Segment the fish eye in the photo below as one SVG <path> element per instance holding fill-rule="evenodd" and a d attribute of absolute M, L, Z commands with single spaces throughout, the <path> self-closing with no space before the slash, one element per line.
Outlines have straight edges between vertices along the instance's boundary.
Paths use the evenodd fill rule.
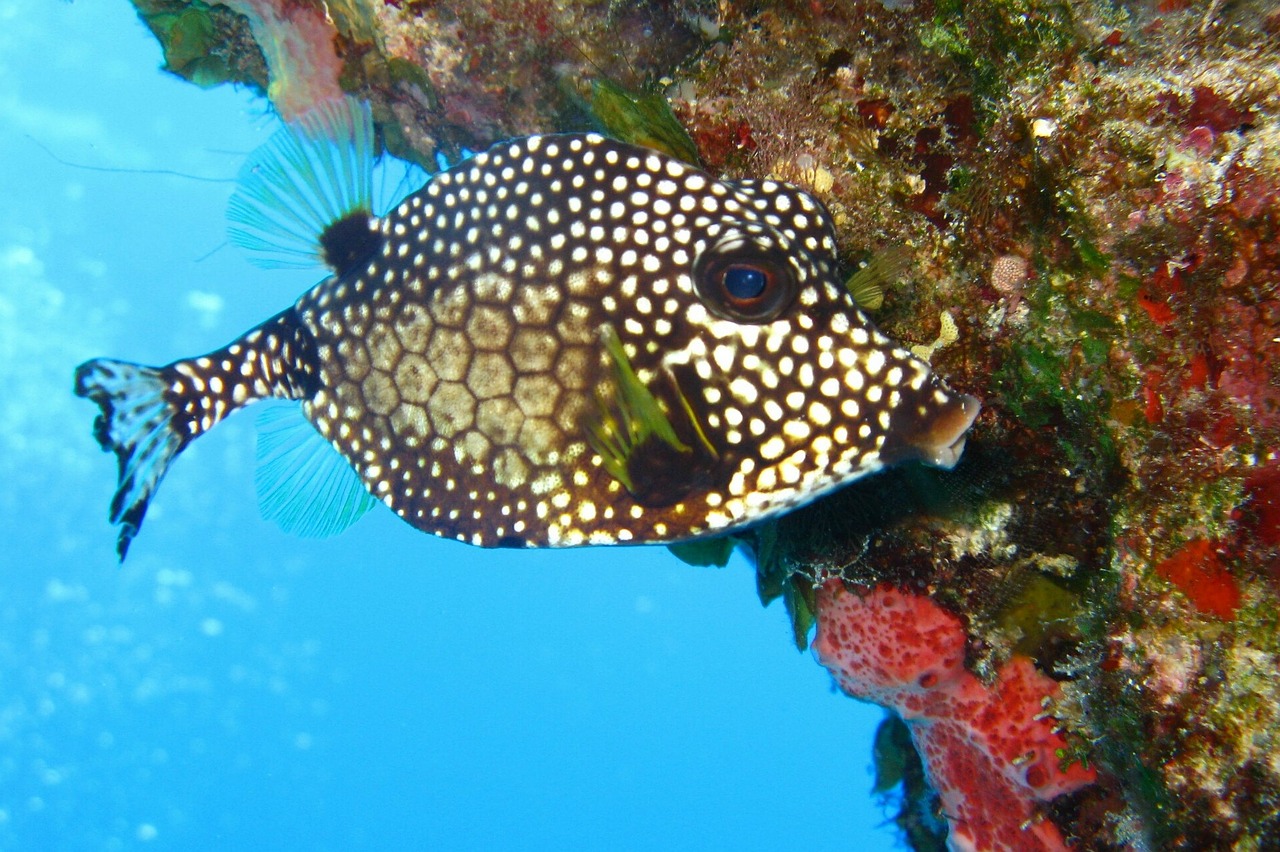
<path fill-rule="evenodd" d="M 714 312 L 726 318 L 741 322 L 768 322 L 777 318 L 793 301 L 797 289 L 794 274 L 779 249 L 737 236 L 707 248 L 695 263 L 694 278 L 699 295 Z"/>

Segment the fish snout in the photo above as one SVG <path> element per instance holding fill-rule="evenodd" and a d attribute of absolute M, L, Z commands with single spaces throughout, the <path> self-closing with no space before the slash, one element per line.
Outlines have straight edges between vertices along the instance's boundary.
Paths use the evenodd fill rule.
<path fill-rule="evenodd" d="M 981 402 L 970 394 L 960 394 L 949 399 L 911 442 L 921 462 L 943 469 L 952 469 L 958 462 L 964 449 L 968 431 L 981 409 Z"/>

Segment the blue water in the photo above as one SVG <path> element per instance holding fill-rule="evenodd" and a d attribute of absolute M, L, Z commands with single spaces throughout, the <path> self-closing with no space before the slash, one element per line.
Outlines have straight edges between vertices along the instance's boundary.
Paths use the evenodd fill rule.
<path fill-rule="evenodd" d="M 872 801 L 869 744 L 881 711 L 834 694 L 825 670 L 793 648 L 781 606 L 761 609 L 745 562 L 721 570 L 684 567 L 661 548 L 489 553 L 419 534 L 379 508 L 338 539 L 293 539 L 258 518 L 253 491 L 253 417 L 236 416 L 185 452 L 165 482 L 124 567 L 116 566 L 106 511 L 116 469 L 90 438 L 93 406 L 70 395 L 72 369 L 85 358 L 106 355 L 154 363 L 215 348 L 291 302 L 314 275 L 257 271 L 225 239 L 224 207 L 238 166 L 277 127 L 258 98 L 226 88 L 205 92 L 159 72 L 160 50 L 123 0 L 64 3 L 0 0 L 0 631 L 0 847 L 19 849 L 218 848 L 663 849 L 888 849 L 895 843 L 883 809 Z"/>

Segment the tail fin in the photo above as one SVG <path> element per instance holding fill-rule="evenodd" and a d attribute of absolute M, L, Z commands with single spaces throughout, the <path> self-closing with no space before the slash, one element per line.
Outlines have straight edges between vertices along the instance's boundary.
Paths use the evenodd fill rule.
<path fill-rule="evenodd" d="M 175 411 L 165 395 L 167 384 L 160 370 L 130 363 L 105 359 L 95 359 L 80 365 L 75 372 L 75 393 L 96 403 L 101 410 L 95 421 L 94 434 L 103 450 L 116 453 L 119 468 L 118 487 L 110 505 L 110 522 L 121 526 L 116 547 L 119 558 L 123 562 L 131 541 L 139 531 L 150 500 L 172 461 L 190 440 L 177 430 L 173 421 Z"/>

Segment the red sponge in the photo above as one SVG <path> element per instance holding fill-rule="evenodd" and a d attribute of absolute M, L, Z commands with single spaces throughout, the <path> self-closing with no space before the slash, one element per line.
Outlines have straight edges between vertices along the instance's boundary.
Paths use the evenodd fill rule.
<path fill-rule="evenodd" d="M 1066 744 L 1044 712 L 1044 699 L 1057 696 L 1057 683 L 1035 669 L 1028 657 L 1016 656 L 1000 669 L 996 681 L 987 687 L 964 667 L 965 633 L 961 621 L 924 596 L 881 584 L 863 597 L 848 591 L 835 579 L 818 590 L 818 631 L 813 647 L 821 663 L 829 669 L 847 694 L 893 709 L 905 720 L 950 824 L 949 845 L 956 850 L 1066 850 L 1057 826 L 1038 818 L 1037 804 L 1092 783 L 1096 773 L 1075 763 L 1062 771 L 1058 754 Z"/>

